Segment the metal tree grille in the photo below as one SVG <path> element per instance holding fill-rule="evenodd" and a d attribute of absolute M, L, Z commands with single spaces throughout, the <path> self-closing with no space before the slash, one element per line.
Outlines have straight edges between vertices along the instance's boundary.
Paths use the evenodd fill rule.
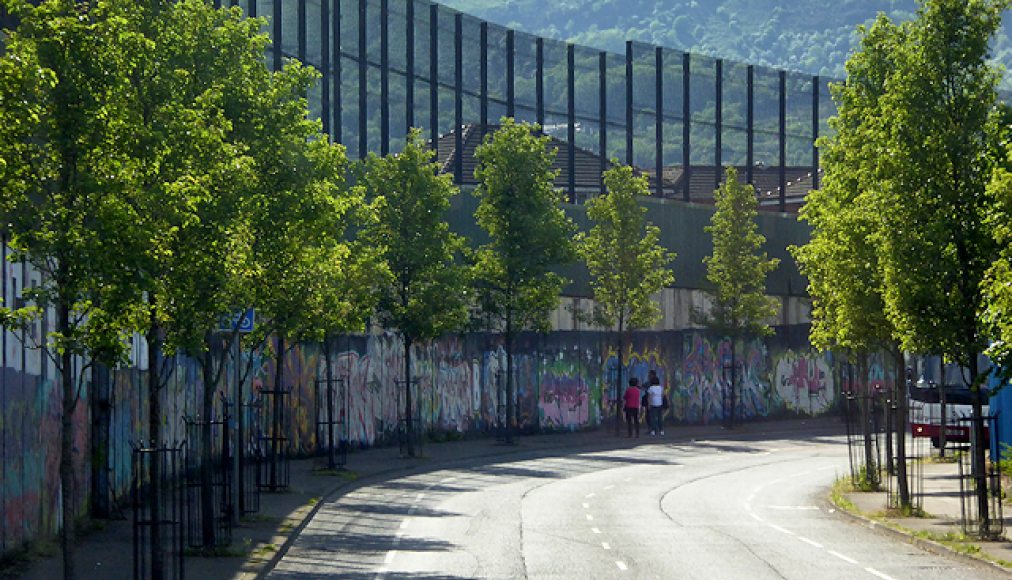
<path fill-rule="evenodd" d="M 187 513 L 187 544 L 193 548 L 207 548 L 230 545 L 232 538 L 233 502 L 232 493 L 233 460 L 231 446 L 231 404 L 223 396 L 220 401 L 221 408 L 218 416 L 205 419 L 188 417 L 184 419 L 187 433 L 185 466 L 185 501 Z"/>
<path fill-rule="evenodd" d="M 844 411 L 847 434 L 851 481 L 855 487 L 877 489 L 881 483 L 881 436 L 884 422 L 879 411 L 884 412 L 879 397 L 849 392 L 845 394 Z"/>
<path fill-rule="evenodd" d="M 178 476 L 182 467 L 184 449 L 182 445 L 162 448 L 134 447 L 132 451 L 132 470 L 131 493 L 133 508 L 132 544 L 133 552 L 133 579 L 138 580 L 146 579 L 161 580 L 182 580 L 184 576 L 184 564 L 183 553 L 186 512 L 183 508 L 183 489 Z"/>
<path fill-rule="evenodd" d="M 263 397 L 257 397 L 243 404 L 241 430 L 241 443 L 238 449 L 239 468 L 238 472 L 239 482 L 239 506 L 240 514 L 244 516 L 260 512 L 260 491 L 261 487 L 260 474 L 260 467 L 266 455 L 263 445 L 261 420 L 263 415 Z"/>
<path fill-rule="evenodd" d="M 318 417 L 316 424 L 317 428 L 317 445 L 318 455 L 326 458 L 326 465 L 328 469 L 343 468 L 347 463 L 348 443 L 349 439 L 348 408 L 348 399 L 349 395 L 347 387 L 348 382 L 345 377 L 335 377 L 328 380 L 324 378 L 316 380 L 316 406 Z"/>
<path fill-rule="evenodd" d="M 997 457 L 990 457 L 991 449 L 984 449 L 984 465 L 975 466 L 977 433 L 978 429 L 985 429 L 985 441 L 989 440 L 987 434 L 995 435 L 991 430 L 998 428 L 995 417 L 987 417 L 962 419 L 957 422 L 970 430 L 970 443 L 960 448 L 958 453 L 959 467 L 962 528 L 964 534 L 986 540 L 996 540 L 1003 537 L 1004 529 L 1000 475 L 996 467 Z"/>
<path fill-rule="evenodd" d="M 290 389 L 260 390 L 263 403 L 261 410 L 261 425 L 263 429 L 260 436 L 260 444 L 264 451 L 264 456 L 260 464 L 258 485 L 261 491 L 276 492 L 286 490 L 290 483 L 290 469 L 291 453 L 288 435 L 289 418 L 287 411 L 287 400 L 291 393 Z"/>

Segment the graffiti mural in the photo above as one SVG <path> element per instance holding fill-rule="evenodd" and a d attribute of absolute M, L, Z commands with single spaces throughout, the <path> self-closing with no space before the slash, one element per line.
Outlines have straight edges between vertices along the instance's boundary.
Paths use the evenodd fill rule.
<path fill-rule="evenodd" d="M 815 415 L 823 412 L 831 407 L 835 398 L 835 392 L 831 368 L 825 357 L 814 353 L 801 354 L 788 350 L 777 361 L 774 373 L 774 382 L 779 400 L 790 410 Z"/>

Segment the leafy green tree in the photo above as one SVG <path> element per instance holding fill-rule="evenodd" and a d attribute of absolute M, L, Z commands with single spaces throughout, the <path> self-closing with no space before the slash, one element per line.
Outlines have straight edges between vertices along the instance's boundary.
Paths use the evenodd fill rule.
<path fill-rule="evenodd" d="M 284 355 L 301 339 L 317 340 L 327 328 L 327 320 L 318 318 L 316 309 L 305 307 L 317 300 L 318 280 L 324 273 L 341 278 L 336 289 L 351 290 L 339 302 L 339 325 L 360 330 L 371 309 L 372 283 L 353 288 L 350 283 L 376 279 L 383 267 L 375 250 L 355 241 L 351 235 L 362 219 L 370 220 L 361 188 L 349 188 L 344 180 L 348 166 L 343 145 L 333 144 L 322 133 L 319 121 L 309 119 L 305 95 L 319 73 L 292 60 L 279 74 L 263 70 L 263 88 L 255 94 L 247 94 L 243 117 L 234 121 L 240 134 L 252 145 L 249 152 L 259 179 L 254 190 L 250 191 L 244 209 L 249 218 L 251 252 L 240 277 L 253 291 L 252 299 L 263 321 L 260 332 L 273 335 L 276 340 L 274 390 L 283 390 Z M 270 462 L 268 486 L 278 486 L 275 460 Z M 280 397 L 274 397 L 273 414 L 278 419 L 283 411 Z M 268 453 L 275 458 L 281 450 L 272 446 Z"/>
<path fill-rule="evenodd" d="M 808 292 L 812 302 L 811 342 L 816 348 L 854 353 L 863 361 L 869 352 L 883 350 L 891 354 L 895 363 L 897 382 L 894 392 L 900 402 L 897 433 L 905 433 L 906 389 L 904 383 L 903 354 L 895 337 L 895 329 L 885 314 L 882 272 L 873 241 L 878 227 L 878 217 L 864 198 L 866 188 L 877 179 L 879 152 L 875 141 L 865 136 L 881 115 L 880 99 L 886 90 L 885 81 L 892 67 L 891 58 L 896 43 L 902 40 L 903 31 L 883 16 L 869 29 L 862 29 L 861 50 L 853 55 L 847 65 L 848 81 L 833 87 L 839 114 L 829 122 L 836 133 L 820 142 L 822 162 L 825 173 L 821 188 L 809 194 L 798 218 L 813 226 L 810 241 L 803 246 L 790 248 L 808 282 Z M 900 504 L 909 509 L 911 504 L 906 477 L 905 437 L 897 437 Z M 865 439 L 866 475 L 873 476 L 879 471 L 871 451 L 872 435 L 866 428 Z M 862 414 L 868 414 L 867 405 L 862 403 Z"/>
<path fill-rule="evenodd" d="M 24 293 L 31 309 L 56 311 L 55 329 L 46 335 L 47 349 L 59 372 L 62 398 L 60 447 L 61 541 L 65 579 L 76 577 L 73 560 L 77 489 L 73 468 L 74 416 L 85 383 L 83 375 L 94 361 L 117 364 L 124 356 L 126 331 L 133 326 L 139 313 L 135 307 L 140 295 L 135 257 L 142 253 L 144 233 L 137 225 L 140 217 L 128 194 L 137 187 L 137 177 L 125 135 L 135 127 L 129 117 L 130 78 L 143 42 L 124 20 L 129 7 L 119 2 L 78 3 L 67 0 L 51 0 L 36 8 L 24 2 L 6 2 L 7 9 L 22 18 L 22 25 L 8 38 L 0 63 L 0 158 L 4 159 L 0 191 L 0 208 L 16 257 L 27 261 L 41 273 L 41 285 Z M 75 371 L 75 359 L 86 362 Z"/>
<path fill-rule="evenodd" d="M 512 354 L 517 333 L 527 329 L 546 330 L 550 328 L 549 314 L 558 304 L 565 279 L 552 270 L 553 266 L 569 261 L 572 253 L 572 240 L 575 228 L 560 206 L 562 193 L 554 189 L 553 180 L 558 173 L 551 168 L 556 152 L 547 150 L 548 137 L 534 135 L 539 127 L 503 118 L 500 129 L 486 137 L 476 151 L 478 165 L 475 174 L 479 184 L 474 193 L 480 202 L 475 213 L 476 222 L 489 235 L 489 241 L 476 251 L 475 276 L 482 295 L 481 299 L 486 315 L 497 322 L 504 338 L 506 355 L 506 428 L 509 435 L 516 421 L 512 365 Z"/>
<path fill-rule="evenodd" d="M 660 309 L 653 296 L 674 282 L 674 274 L 668 267 L 676 255 L 668 252 L 659 244 L 660 229 L 644 220 L 645 210 L 637 201 L 637 196 L 649 196 L 646 177 L 636 177 L 629 166 L 617 166 L 605 172 L 604 177 L 607 194 L 590 199 L 586 205 L 587 215 L 594 224 L 590 231 L 577 235 L 577 251 L 589 270 L 595 303 L 593 315 L 595 322 L 604 327 L 616 329 L 618 372 L 616 387 L 616 398 L 621 394 L 623 354 L 626 335 L 631 330 L 651 325 L 660 317 Z M 621 407 L 616 399 L 616 434 L 620 425 Z"/>
<path fill-rule="evenodd" d="M 384 157 L 370 156 L 362 182 L 370 196 L 378 200 L 378 218 L 369 235 L 384 251 L 384 259 L 393 277 L 382 288 L 377 316 L 381 325 L 400 332 L 404 349 L 405 416 L 407 425 L 407 448 L 409 456 L 414 456 L 411 380 L 411 346 L 419 341 L 433 339 L 463 326 L 467 318 L 468 272 L 461 259 L 466 240 L 450 231 L 446 216 L 452 197 L 459 193 L 450 175 L 439 175 L 434 152 L 427 148 L 419 130 L 411 129 L 402 152 Z"/>
<path fill-rule="evenodd" d="M 993 209 L 986 189 L 995 165 L 997 71 L 987 64 L 988 44 L 1000 24 L 1001 13 L 1009 4 L 1004 0 L 932 0 L 923 2 L 904 42 L 896 46 L 877 130 L 867 134 L 883 151 L 879 178 L 872 186 L 871 205 L 882 221 L 876 237 L 883 272 L 885 307 L 903 347 L 909 351 L 938 353 L 966 369 L 965 379 L 972 392 L 977 392 L 985 377 L 978 364 L 978 356 L 986 346 L 987 326 L 978 313 L 985 309 L 983 287 L 985 274 L 999 254 L 987 220 Z M 978 429 L 973 446 L 973 474 L 984 484 L 978 486 L 978 512 L 984 530 L 990 522 L 984 459 L 986 443 L 982 429 Z M 974 418 L 981 420 L 981 402 L 974 398 Z"/>
<path fill-rule="evenodd" d="M 727 167 L 725 175 L 725 182 L 714 192 L 716 209 L 706 230 L 712 236 L 713 248 L 712 254 L 704 258 L 708 279 L 715 287 L 710 293 L 711 303 L 707 311 L 697 313 L 697 319 L 713 331 L 731 340 L 731 378 L 728 396 L 727 421 L 733 426 L 737 404 L 737 342 L 744 338 L 772 334 L 768 321 L 777 314 L 777 301 L 765 293 L 766 275 L 778 266 L 779 260 L 768 256 L 762 249 L 766 238 L 759 233 L 756 221 L 758 203 L 752 186 L 740 184 L 734 167 Z"/>

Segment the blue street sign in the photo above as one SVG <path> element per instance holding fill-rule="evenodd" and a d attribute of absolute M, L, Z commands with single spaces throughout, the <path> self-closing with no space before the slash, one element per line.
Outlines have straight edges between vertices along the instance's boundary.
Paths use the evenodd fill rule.
<path fill-rule="evenodd" d="M 244 311 L 234 312 L 221 318 L 219 322 L 219 329 L 223 331 L 237 331 L 240 333 L 249 333 L 253 331 L 255 320 L 255 312 L 254 308 L 249 308 Z"/>

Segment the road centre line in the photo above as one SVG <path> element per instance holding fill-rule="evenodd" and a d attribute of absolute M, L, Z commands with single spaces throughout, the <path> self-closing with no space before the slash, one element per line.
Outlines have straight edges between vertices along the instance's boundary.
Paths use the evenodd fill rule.
<path fill-rule="evenodd" d="M 785 534 L 795 536 L 796 534 L 792 531 L 775 524 L 769 523 L 768 525 L 772 528 Z"/>
<path fill-rule="evenodd" d="M 599 528 L 593 527 L 592 526 L 591 531 L 595 534 L 600 534 L 602 533 Z"/>
<path fill-rule="evenodd" d="M 821 544 L 812 540 L 802 536 L 798 536 L 798 540 L 799 539 L 804 542 L 817 548 L 823 548 L 825 547 Z"/>
<path fill-rule="evenodd" d="M 840 559 L 852 564 L 857 565 L 858 563 L 857 561 L 842 554 L 833 550 L 828 550 L 828 553 Z"/>
<path fill-rule="evenodd" d="M 582 505 L 584 509 L 589 509 L 589 503 L 584 502 Z"/>
<path fill-rule="evenodd" d="M 624 562 L 620 561 L 616 561 L 615 563 L 620 570 L 625 571 L 628 569 L 626 564 Z"/>
<path fill-rule="evenodd" d="M 586 519 L 589 521 L 593 521 L 593 515 L 589 514 L 586 514 Z"/>
<path fill-rule="evenodd" d="M 611 548 L 610 545 L 606 542 L 602 542 L 602 545 L 603 549 L 608 550 L 612 549 Z"/>
<path fill-rule="evenodd" d="M 875 568 L 866 567 L 864 570 L 884 580 L 894 580 L 893 578 L 885 574 L 874 569 Z"/>
<path fill-rule="evenodd" d="M 596 494 L 594 493 L 590 493 L 586 495 L 585 498 L 587 498 L 587 499 L 595 497 Z"/>
<path fill-rule="evenodd" d="M 401 522 L 400 527 L 402 529 L 404 529 L 408 527 L 410 519 L 406 518 Z"/>
<path fill-rule="evenodd" d="M 396 554 L 396 550 L 392 550 L 388 551 L 385 557 L 384 562 L 386 564 L 391 564 Z"/>

